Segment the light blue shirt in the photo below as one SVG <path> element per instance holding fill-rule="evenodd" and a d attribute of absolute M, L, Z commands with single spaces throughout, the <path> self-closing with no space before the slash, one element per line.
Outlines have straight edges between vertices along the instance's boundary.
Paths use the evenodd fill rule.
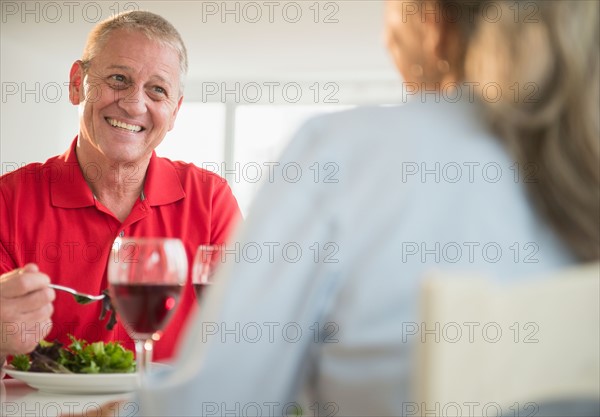
<path fill-rule="evenodd" d="M 282 157 L 281 167 L 287 166 L 286 176 L 273 176 L 264 186 L 236 240 L 238 249 L 227 254 L 228 263 L 201 306 L 179 355 L 174 373 L 162 376 L 140 393 L 141 415 L 280 415 L 293 412 L 293 402 L 302 397 L 303 415 L 400 415 L 412 399 L 411 380 L 415 367 L 409 327 L 418 322 L 419 285 L 424 274 L 431 269 L 477 271 L 506 283 L 573 264 L 574 260 L 532 207 L 526 195 L 524 178 L 497 138 L 487 129 L 476 104 L 464 99 L 458 103 L 417 101 L 400 107 L 359 109 L 314 119 L 302 128 Z"/>

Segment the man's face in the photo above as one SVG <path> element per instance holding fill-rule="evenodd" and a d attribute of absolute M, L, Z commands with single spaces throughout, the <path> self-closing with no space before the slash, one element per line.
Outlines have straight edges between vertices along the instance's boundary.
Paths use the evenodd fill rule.
<path fill-rule="evenodd" d="M 121 30 L 113 31 L 104 46 L 92 60 L 88 69 L 84 73 L 80 63 L 75 63 L 71 71 L 71 102 L 79 105 L 80 123 L 79 151 L 84 152 L 88 160 L 97 161 L 103 160 L 111 164 L 140 162 L 149 157 L 151 153 L 161 142 L 168 131 L 172 129 L 181 102 L 179 78 L 179 61 L 177 53 L 173 48 L 149 39 L 140 32 Z"/>

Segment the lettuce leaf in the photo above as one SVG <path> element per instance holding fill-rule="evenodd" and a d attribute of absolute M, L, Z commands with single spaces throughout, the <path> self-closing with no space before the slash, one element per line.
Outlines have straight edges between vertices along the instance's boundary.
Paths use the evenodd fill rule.
<path fill-rule="evenodd" d="M 17 370 L 22 371 L 29 371 L 31 365 L 29 356 L 25 354 L 21 354 L 23 355 L 15 355 L 11 363 Z"/>
<path fill-rule="evenodd" d="M 19 370 L 37 372 L 68 373 L 128 373 L 135 372 L 135 362 L 133 352 L 124 348 L 119 342 L 97 342 L 89 344 L 84 340 L 80 340 L 70 335 L 71 343 L 66 349 L 58 342 L 51 343 L 43 341 L 28 355 L 18 355 L 13 358 L 12 365 Z"/>

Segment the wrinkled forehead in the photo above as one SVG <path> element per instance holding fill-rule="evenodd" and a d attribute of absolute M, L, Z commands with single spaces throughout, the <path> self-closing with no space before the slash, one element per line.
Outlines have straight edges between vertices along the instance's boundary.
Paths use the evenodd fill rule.
<path fill-rule="evenodd" d="M 179 78 L 179 58 L 176 50 L 169 44 L 148 36 L 142 32 L 119 29 L 111 33 L 97 51 L 90 64 L 97 69 L 109 67 L 119 68 L 133 72 L 144 70 L 148 72 L 159 74 L 164 78 Z"/>
<path fill-rule="evenodd" d="M 162 44 L 166 44 L 166 42 L 161 42 L 144 31 L 144 30 L 136 28 L 117 28 L 107 32 L 100 38 L 95 46 L 97 54 L 104 52 L 108 48 L 114 48 L 115 45 L 119 45 L 120 43 L 129 41 L 133 38 L 144 42 L 148 41 Z M 127 46 L 133 50 L 137 47 L 133 44 Z"/>
<path fill-rule="evenodd" d="M 130 57 L 134 58 L 142 54 L 149 51 L 153 54 L 154 62 L 158 63 L 165 60 L 171 60 L 173 57 L 179 66 L 179 57 L 177 49 L 170 43 L 164 39 L 160 39 L 141 30 L 119 28 L 109 32 L 104 39 L 100 40 L 96 46 L 95 57 L 103 56 L 108 56 L 116 54 L 126 57 Z"/>

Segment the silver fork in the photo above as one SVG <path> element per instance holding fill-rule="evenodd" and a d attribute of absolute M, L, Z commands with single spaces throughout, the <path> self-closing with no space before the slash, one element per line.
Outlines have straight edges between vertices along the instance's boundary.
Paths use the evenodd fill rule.
<path fill-rule="evenodd" d="M 96 295 L 96 296 L 79 292 L 71 288 L 55 284 L 49 284 L 49 287 L 58 290 L 67 292 L 73 295 L 77 303 L 82 304 L 86 304 L 104 299 L 107 296 L 104 294 Z"/>

